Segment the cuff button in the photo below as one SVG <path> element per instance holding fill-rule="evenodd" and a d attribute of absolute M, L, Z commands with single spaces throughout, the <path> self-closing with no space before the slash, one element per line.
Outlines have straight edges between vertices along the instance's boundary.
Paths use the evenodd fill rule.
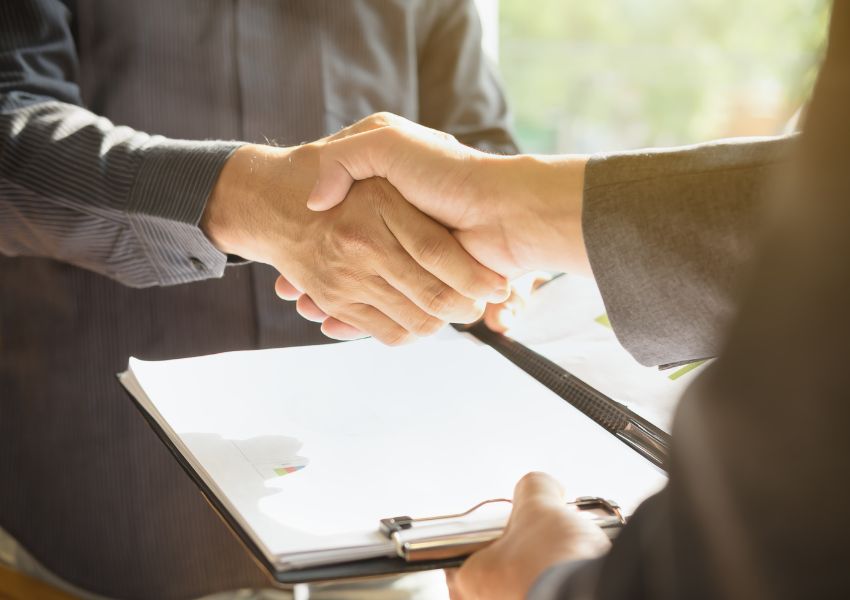
<path fill-rule="evenodd" d="M 200 272 L 206 271 L 206 266 L 201 260 L 196 257 L 190 257 L 189 261 L 196 270 Z"/>

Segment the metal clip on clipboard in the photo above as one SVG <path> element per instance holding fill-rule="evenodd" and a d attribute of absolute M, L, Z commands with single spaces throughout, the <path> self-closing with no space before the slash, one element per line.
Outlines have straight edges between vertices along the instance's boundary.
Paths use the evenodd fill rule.
<path fill-rule="evenodd" d="M 501 498 L 483 501 L 463 513 L 417 518 L 406 516 L 382 519 L 380 523 L 380 532 L 394 542 L 398 556 L 408 562 L 443 560 L 464 557 L 485 547 L 500 537 L 504 528 L 504 520 L 485 521 L 475 528 L 461 527 L 457 521 L 487 504 L 500 503 L 511 503 L 508 499 Z M 627 521 L 616 502 L 597 497 L 580 497 L 568 504 L 582 511 L 613 540 Z"/>

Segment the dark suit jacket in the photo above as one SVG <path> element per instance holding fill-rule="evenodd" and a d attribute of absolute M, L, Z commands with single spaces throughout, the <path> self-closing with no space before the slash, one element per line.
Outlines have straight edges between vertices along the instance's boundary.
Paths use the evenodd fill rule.
<path fill-rule="evenodd" d="M 730 168 L 745 149 L 722 145 L 686 150 L 684 162 L 676 153 L 638 154 L 604 160 L 589 169 L 585 228 L 591 261 L 622 341 L 645 363 L 667 362 L 720 349 L 720 357 L 686 394 L 676 416 L 669 486 L 641 506 L 606 558 L 556 566 L 539 578 L 532 599 L 713 598 L 850 598 L 850 437 L 846 430 L 850 417 L 850 50 L 850 2 L 835 1 L 829 46 L 800 141 L 790 160 L 774 147 L 760 167 Z M 747 222 L 763 224 L 758 235 L 732 218 L 739 209 Z M 686 155 L 700 152 L 699 169 Z M 736 294 L 732 280 L 738 276 L 744 282 Z"/>
<path fill-rule="evenodd" d="M 225 257 L 209 244 L 196 225 L 219 169 L 236 144 L 218 139 L 294 144 L 318 138 L 377 110 L 389 110 L 455 134 L 464 141 L 495 150 L 513 152 L 502 93 L 480 51 L 480 28 L 471 0 L 241 0 L 76 0 L 73 16 L 59 0 L 0 1 L 0 252 L 0 404 L 0 524 L 51 570 L 78 586 L 106 595 L 127 598 L 186 598 L 233 587 L 263 585 L 265 577 L 223 526 L 120 390 L 114 376 L 132 355 L 150 359 L 325 341 L 318 331 L 273 295 L 274 273 L 260 265 L 225 268 Z"/>

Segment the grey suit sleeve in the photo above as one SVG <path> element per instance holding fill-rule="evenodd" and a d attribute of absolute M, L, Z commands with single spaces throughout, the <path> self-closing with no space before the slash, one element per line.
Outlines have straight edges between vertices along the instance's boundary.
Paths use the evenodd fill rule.
<path fill-rule="evenodd" d="M 850 486 L 845 475 L 850 471 L 850 438 L 847 434 L 850 342 L 850 143 L 850 2 L 834 3 L 829 48 L 813 96 L 805 131 L 795 144 L 794 157 L 777 177 L 774 198 L 729 331 L 717 360 L 688 390 L 677 409 L 667 488 L 640 506 L 605 558 L 594 563 L 557 565 L 540 577 L 530 597 L 534 600 L 712 599 L 717 598 L 778 599 L 850 597 L 847 536 L 850 531 Z M 820 510 L 812 510 L 812 499 L 824 499 Z"/>
<path fill-rule="evenodd" d="M 76 80 L 77 60 L 66 7 L 57 0 L 0 3 L 0 252 L 9 256 L 41 256 L 63 261 L 104 274 L 132 286 L 170 285 L 222 275 L 226 259 L 205 237 L 197 225 L 222 165 L 238 145 L 230 142 L 193 142 L 168 139 L 117 126 L 83 108 Z"/>
<path fill-rule="evenodd" d="M 483 53 L 481 24 L 473 0 L 441 0 L 423 4 L 423 10 L 434 12 L 429 15 L 420 15 L 420 21 L 429 24 L 428 30 L 423 33 L 423 41 L 419 57 L 419 121 L 424 125 L 450 133 L 463 143 L 487 152 L 515 154 L 518 149 L 508 127 L 509 113 L 501 83 Z"/>
<path fill-rule="evenodd" d="M 796 142 L 794 137 L 729 140 L 676 149 L 632 152 L 592 157 L 586 169 L 583 225 L 586 248 L 613 327 L 622 345 L 643 365 L 656 365 L 711 357 L 717 354 L 719 340 L 733 309 L 736 284 L 753 253 L 756 225 L 766 192 L 765 181 L 784 163 Z"/>

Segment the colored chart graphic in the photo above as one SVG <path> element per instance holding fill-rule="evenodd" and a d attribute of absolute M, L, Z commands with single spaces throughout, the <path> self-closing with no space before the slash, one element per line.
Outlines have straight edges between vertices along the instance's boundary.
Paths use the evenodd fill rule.
<path fill-rule="evenodd" d="M 284 436 L 261 436 L 253 438 L 240 440 L 230 440 L 238 456 L 248 463 L 263 481 L 278 478 L 304 469 L 310 462 L 308 458 L 297 454 L 303 444 L 295 438 Z"/>
<path fill-rule="evenodd" d="M 602 314 L 594 319 L 595 322 L 599 324 L 608 329 L 612 329 L 609 318 L 606 314 Z"/>
<path fill-rule="evenodd" d="M 300 465 L 298 466 L 286 466 L 278 467 L 273 469 L 275 474 L 279 476 L 287 475 L 303 469 L 305 465 Z"/>
<path fill-rule="evenodd" d="M 669 375 L 669 379 L 674 381 L 686 374 L 703 365 L 707 360 L 700 360 L 686 365 L 677 370 Z"/>

